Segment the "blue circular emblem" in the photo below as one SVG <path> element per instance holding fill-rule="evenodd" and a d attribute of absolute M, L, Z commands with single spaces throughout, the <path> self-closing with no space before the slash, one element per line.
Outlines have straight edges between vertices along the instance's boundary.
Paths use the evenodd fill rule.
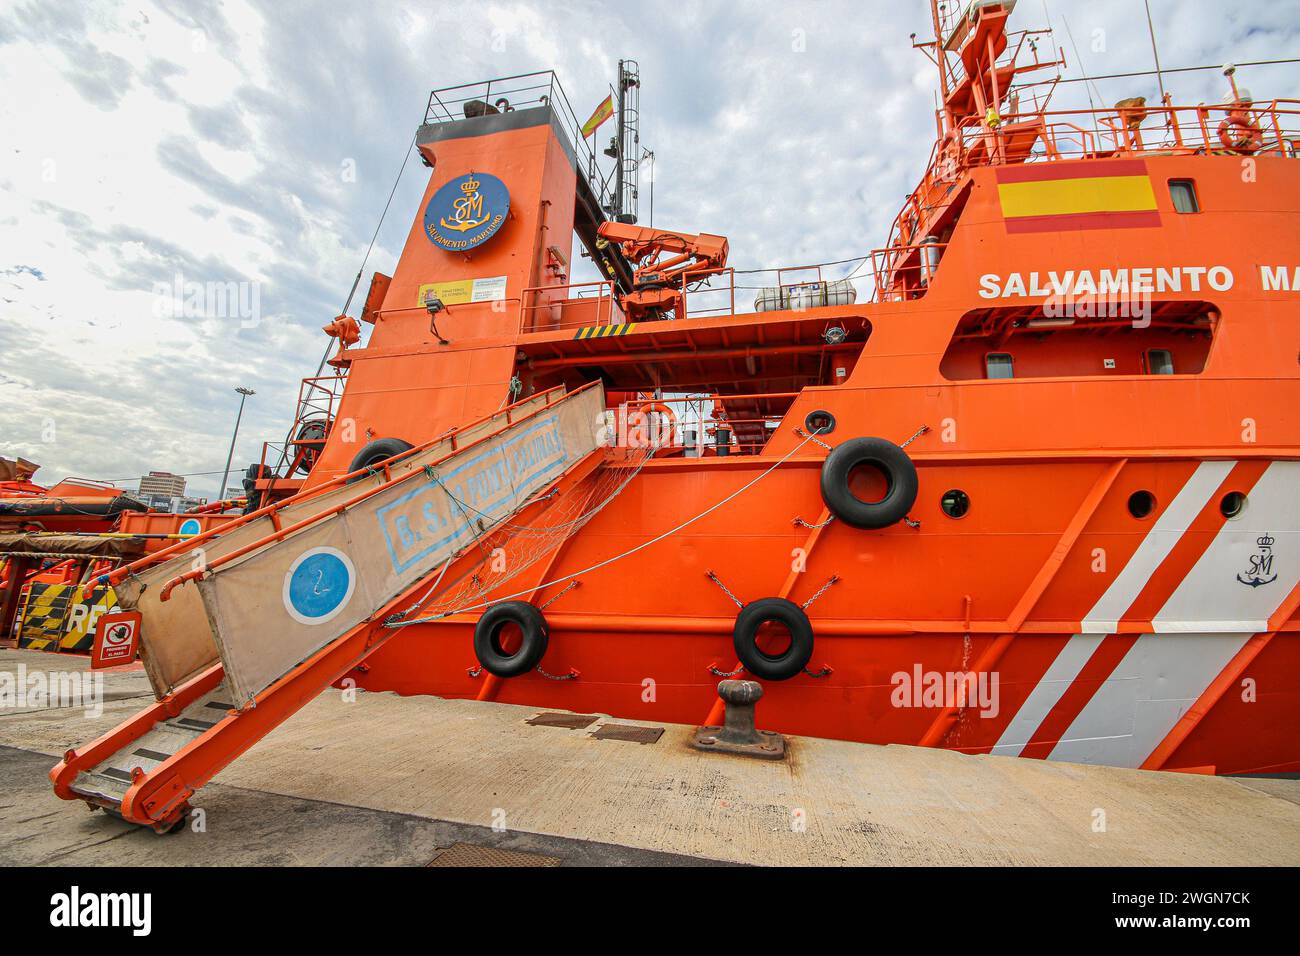
<path fill-rule="evenodd" d="M 509 211 L 509 193 L 504 183 L 496 177 L 486 173 L 467 173 L 446 183 L 435 192 L 427 205 L 424 218 L 425 232 L 432 243 L 442 249 L 453 252 L 473 249 L 490 239 L 503 226 Z"/>
<path fill-rule="evenodd" d="M 185 536 L 190 536 L 197 535 L 201 530 L 201 525 L 198 519 L 194 518 L 189 518 L 181 523 L 178 530 L 178 534 Z"/>
<path fill-rule="evenodd" d="M 319 624 L 330 620 L 342 610 L 354 593 L 356 581 L 355 568 L 347 555 L 337 549 L 329 547 L 318 547 L 306 551 L 296 559 L 285 574 L 283 593 L 284 606 L 291 617 L 303 624 Z"/>

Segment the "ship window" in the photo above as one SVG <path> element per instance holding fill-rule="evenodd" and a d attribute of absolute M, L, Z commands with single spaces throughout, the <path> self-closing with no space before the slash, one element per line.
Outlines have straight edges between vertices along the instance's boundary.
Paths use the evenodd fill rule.
<path fill-rule="evenodd" d="M 986 378 L 991 379 L 1009 379 L 1013 377 L 1013 359 L 1009 353 L 987 353 L 986 358 Z"/>
<path fill-rule="evenodd" d="M 1174 375 L 1174 367 L 1171 351 L 1164 349 L 1148 349 L 1143 354 L 1144 363 L 1146 373 L 1154 375 Z"/>
<path fill-rule="evenodd" d="M 834 430 L 836 423 L 834 416 L 826 410 L 815 410 L 806 416 L 804 425 L 806 433 L 817 434 L 828 434 Z"/>
<path fill-rule="evenodd" d="M 1149 491 L 1141 490 L 1133 493 L 1128 500 L 1128 508 L 1133 518 L 1142 519 L 1147 517 L 1155 510 L 1156 504 L 1155 496 Z"/>
<path fill-rule="evenodd" d="M 1239 517 L 1245 508 L 1247 501 L 1246 495 L 1240 492 L 1233 491 L 1225 495 L 1221 501 L 1220 510 L 1224 517 L 1228 519 L 1233 519 Z"/>
<path fill-rule="evenodd" d="M 944 493 L 941 499 L 941 507 L 945 514 L 954 519 L 961 518 L 968 512 L 970 505 L 969 496 L 963 490 L 953 489 Z"/>
<path fill-rule="evenodd" d="M 1193 213 L 1198 213 L 1200 209 L 1194 182 L 1190 180 L 1180 180 L 1176 179 L 1169 181 L 1170 192 L 1174 207 L 1176 212 L 1184 214 Z"/>

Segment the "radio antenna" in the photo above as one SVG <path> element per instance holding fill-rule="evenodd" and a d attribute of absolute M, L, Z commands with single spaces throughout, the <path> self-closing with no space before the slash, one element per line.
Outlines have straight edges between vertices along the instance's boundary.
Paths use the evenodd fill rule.
<path fill-rule="evenodd" d="M 1149 0 L 1144 0 L 1149 33 L 1156 70 L 1156 74 L 1160 92 L 1162 105 L 1164 103 L 1166 95 L 1165 89 L 1163 85 L 1163 81 L 1156 39 L 1154 31 L 1150 8 Z"/>

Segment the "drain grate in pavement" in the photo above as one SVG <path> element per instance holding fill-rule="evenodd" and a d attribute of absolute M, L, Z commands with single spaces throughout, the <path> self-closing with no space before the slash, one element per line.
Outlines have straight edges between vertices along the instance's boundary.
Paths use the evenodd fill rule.
<path fill-rule="evenodd" d="M 594 739 L 603 740 L 615 740 L 647 744 L 655 744 L 664 733 L 664 727 L 644 727 L 607 723 L 602 725 L 590 736 Z"/>
<path fill-rule="evenodd" d="M 600 718 L 596 715 L 588 715 L 551 712 L 545 712 L 525 721 L 529 725 L 538 726 L 557 727 L 565 729 L 583 729 L 594 723 Z"/>
<path fill-rule="evenodd" d="M 541 867 L 560 866 L 561 858 L 521 851 L 494 848 L 459 842 L 440 852 L 427 866 L 432 867 Z"/>

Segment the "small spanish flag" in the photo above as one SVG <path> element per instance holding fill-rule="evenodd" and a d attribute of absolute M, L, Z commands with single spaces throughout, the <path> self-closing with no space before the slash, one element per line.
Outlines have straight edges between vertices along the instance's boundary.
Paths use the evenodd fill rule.
<path fill-rule="evenodd" d="M 605 98 L 581 128 L 581 132 L 584 139 L 589 137 L 607 120 L 612 116 L 614 112 L 612 94 Z"/>
<path fill-rule="evenodd" d="M 1014 233 L 1145 227 L 1159 226 L 1160 219 L 1153 188 L 1144 161 L 1111 159 L 1058 162 L 1002 167 L 997 172 L 997 189 L 1008 233 Z"/>

